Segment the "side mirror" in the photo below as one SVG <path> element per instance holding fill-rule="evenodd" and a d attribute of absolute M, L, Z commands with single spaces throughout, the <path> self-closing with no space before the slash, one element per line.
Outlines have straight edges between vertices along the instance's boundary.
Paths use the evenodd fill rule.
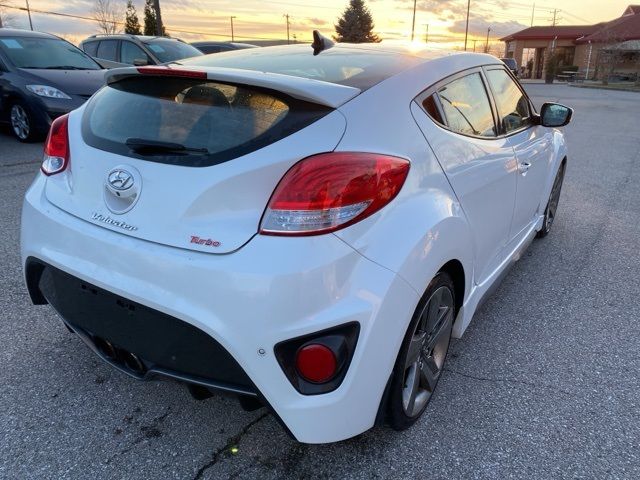
<path fill-rule="evenodd" d="M 560 104 L 550 103 L 543 103 L 540 114 L 540 125 L 547 127 L 561 127 L 567 125 L 571 120 L 573 112 L 573 109 Z"/>
<path fill-rule="evenodd" d="M 134 58 L 133 65 L 136 66 L 145 66 L 149 63 L 147 59 L 141 58 L 136 58 L 135 60 Z"/>

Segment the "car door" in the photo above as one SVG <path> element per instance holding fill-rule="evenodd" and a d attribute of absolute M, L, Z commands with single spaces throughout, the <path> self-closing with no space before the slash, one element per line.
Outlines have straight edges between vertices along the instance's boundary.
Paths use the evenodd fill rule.
<path fill-rule="evenodd" d="M 545 208 L 543 192 L 553 160 L 553 139 L 551 130 L 534 124 L 532 107 L 528 98 L 519 85 L 503 67 L 499 66 L 485 67 L 487 80 L 494 98 L 499 120 L 499 129 L 513 149 L 517 160 L 517 183 L 515 205 L 510 234 L 511 239 L 516 243 L 527 234 Z"/>
<path fill-rule="evenodd" d="M 495 121 L 495 115 L 482 70 L 478 68 L 454 76 L 428 90 L 416 99 L 412 108 L 415 118 L 443 169 L 461 204 L 470 225 L 475 247 L 474 281 L 479 285 L 502 263 L 504 248 L 509 237 L 516 192 L 516 164 L 514 151 L 506 139 L 499 137 Z"/>
<path fill-rule="evenodd" d="M 6 87 L 8 84 L 7 73 L 8 75 L 8 69 L 3 60 L 0 56 L 0 114 L 3 114 L 4 109 L 8 107 L 5 103 L 6 101 Z"/>

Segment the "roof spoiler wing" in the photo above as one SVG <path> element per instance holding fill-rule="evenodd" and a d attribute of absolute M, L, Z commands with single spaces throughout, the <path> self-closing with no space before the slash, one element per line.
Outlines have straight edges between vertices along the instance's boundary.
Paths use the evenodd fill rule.
<path fill-rule="evenodd" d="M 361 89 L 317 80 L 281 74 L 238 69 L 215 67 L 155 66 L 151 67 L 128 67 L 109 70 L 105 75 L 105 80 L 108 85 L 132 76 L 147 75 L 160 77 L 165 76 L 191 78 L 204 78 L 215 81 L 259 87 L 279 91 L 297 99 L 333 108 L 337 108 L 361 93 Z"/>

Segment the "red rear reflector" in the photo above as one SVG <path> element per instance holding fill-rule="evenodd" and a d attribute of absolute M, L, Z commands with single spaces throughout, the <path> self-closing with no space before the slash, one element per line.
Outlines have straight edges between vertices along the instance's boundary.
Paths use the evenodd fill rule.
<path fill-rule="evenodd" d="M 206 79 L 207 77 L 206 72 L 179 69 L 175 69 L 164 66 L 154 66 L 150 67 L 140 67 L 136 69 L 140 74 L 162 76 L 167 76 L 189 78 L 193 78 Z"/>
<path fill-rule="evenodd" d="M 294 165 L 283 177 L 273 194 L 262 220 L 260 233 L 270 235 L 313 235 L 331 232 L 357 222 L 373 214 L 389 203 L 399 192 L 406 179 L 410 165 L 408 160 L 391 156 L 370 153 L 348 152 L 332 152 L 309 157 Z"/>
<path fill-rule="evenodd" d="M 59 117 L 53 121 L 51 126 L 45 143 L 43 161 L 41 167 L 41 171 L 48 176 L 62 172 L 67 168 L 69 161 L 68 119 L 68 114 Z"/>
<path fill-rule="evenodd" d="M 306 380 L 315 383 L 323 383 L 329 380 L 335 375 L 337 368 L 337 363 L 336 358 L 332 350 L 327 346 L 320 344 L 309 344 L 299 349 L 296 355 L 296 368 L 299 374 Z"/>

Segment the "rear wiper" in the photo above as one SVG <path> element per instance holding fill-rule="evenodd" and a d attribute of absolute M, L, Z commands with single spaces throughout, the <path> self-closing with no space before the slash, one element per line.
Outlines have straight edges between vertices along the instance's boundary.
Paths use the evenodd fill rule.
<path fill-rule="evenodd" d="M 185 152 L 208 154 L 210 152 L 205 148 L 196 148 L 190 147 L 177 143 L 135 138 L 128 138 L 125 143 L 132 150 L 137 152 L 158 153 Z"/>

